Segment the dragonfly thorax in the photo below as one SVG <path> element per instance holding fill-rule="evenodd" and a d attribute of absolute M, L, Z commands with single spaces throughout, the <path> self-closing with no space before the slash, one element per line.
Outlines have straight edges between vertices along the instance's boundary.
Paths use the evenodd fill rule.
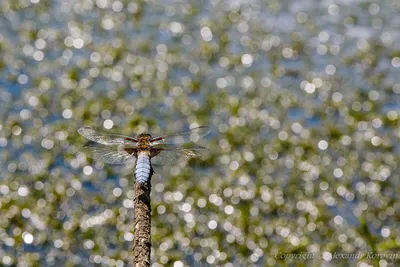
<path fill-rule="evenodd" d="M 150 150 L 150 145 L 151 135 L 147 133 L 143 133 L 139 135 L 138 134 L 137 140 L 138 138 L 137 148 L 138 146 L 139 150 Z"/>

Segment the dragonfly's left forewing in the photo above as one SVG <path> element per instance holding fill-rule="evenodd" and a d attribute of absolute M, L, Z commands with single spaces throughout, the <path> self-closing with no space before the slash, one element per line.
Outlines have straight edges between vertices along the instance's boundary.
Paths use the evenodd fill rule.
<path fill-rule="evenodd" d="M 78 129 L 78 133 L 83 136 L 87 139 L 91 141 L 105 145 L 123 145 L 121 144 L 130 145 L 135 145 L 137 141 L 135 138 L 130 137 L 122 135 L 104 133 L 96 131 L 89 127 L 82 127 Z"/>

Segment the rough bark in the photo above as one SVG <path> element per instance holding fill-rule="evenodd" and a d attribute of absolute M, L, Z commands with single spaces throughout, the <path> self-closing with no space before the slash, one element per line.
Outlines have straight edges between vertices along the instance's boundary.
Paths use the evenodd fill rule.
<path fill-rule="evenodd" d="M 150 180 L 153 173 L 152 168 L 149 179 L 145 184 L 140 184 L 137 182 L 135 182 L 134 187 L 134 236 L 133 259 L 133 267 L 150 267 L 151 237 L 151 205 L 150 200 L 151 184 Z"/>

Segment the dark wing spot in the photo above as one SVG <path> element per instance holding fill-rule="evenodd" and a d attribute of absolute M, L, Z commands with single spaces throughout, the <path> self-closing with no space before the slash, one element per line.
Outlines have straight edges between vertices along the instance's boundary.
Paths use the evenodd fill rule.
<path fill-rule="evenodd" d="M 129 148 L 124 148 L 124 151 L 132 155 L 132 153 L 135 157 L 137 155 L 138 149 L 136 148 L 131 148 L 127 147 Z"/>
<path fill-rule="evenodd" d="M 151 148 L 150 151 L 150 157 L 153 157 L 159 154 L 163 149 L 159 148 Z"/>

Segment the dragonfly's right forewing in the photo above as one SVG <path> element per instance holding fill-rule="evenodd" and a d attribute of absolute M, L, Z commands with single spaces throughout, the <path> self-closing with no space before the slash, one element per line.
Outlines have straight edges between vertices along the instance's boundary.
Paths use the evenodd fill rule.
<path fill-rule="evenodd" d="M 185 143 L 192 142 L 196 142 L 201 138 L 208 134 L 212 130 L 207 126 L 202 126 L 194 128 L 188 130 L 172 134 L 165 135 L 153 138 L 152 139 L 151 141 L 152 145 L 162 144 L 177 145 L 177 146 L 182 145 Z"/>

